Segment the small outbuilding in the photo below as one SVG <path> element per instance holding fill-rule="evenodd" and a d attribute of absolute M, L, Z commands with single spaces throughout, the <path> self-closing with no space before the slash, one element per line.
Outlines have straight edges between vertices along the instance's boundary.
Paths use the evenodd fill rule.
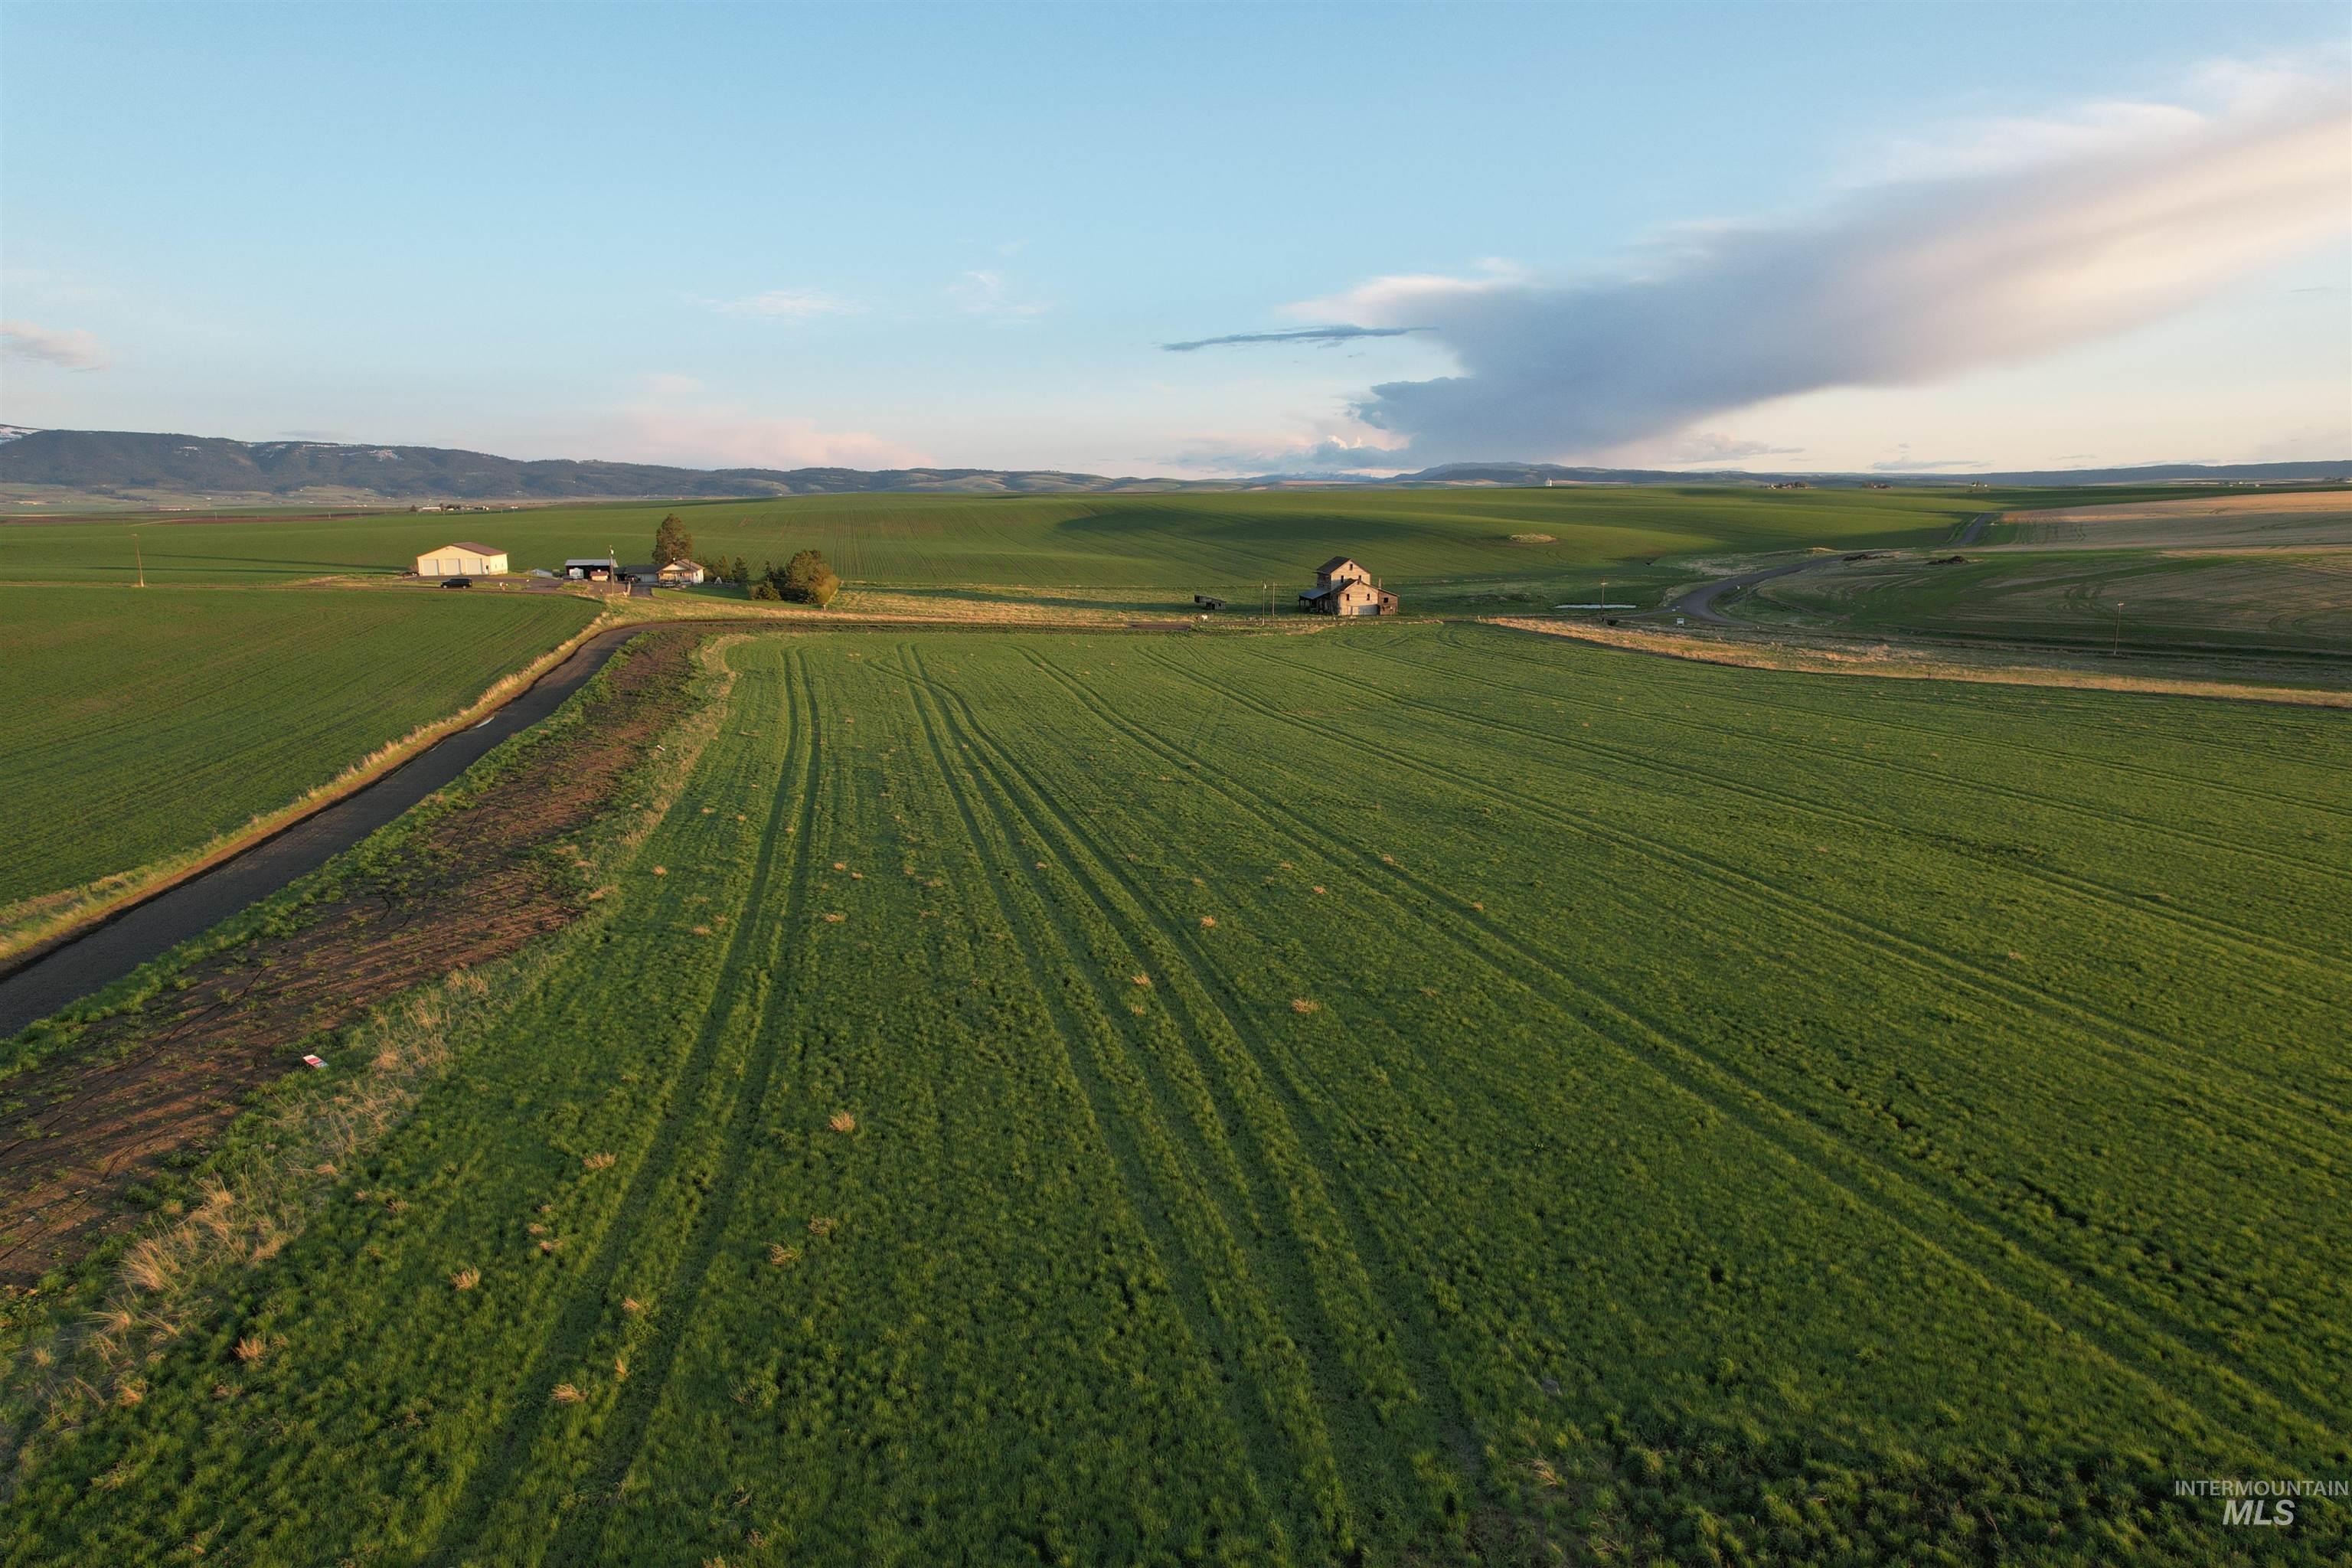
<path fill-rule="evenodd" d="M 420 554 L 415 561 L 415 574 L 421 577 L 453 577 L 504 574 L 509 571 L 508 553 L 504 549 L 478 542 L 463 542 L 447 544 Z"/>
<path fill-rule="evenodd" d="M 1349 616 L 1392 615 L 1398 613 L 1398 596 L 1382 589 L 1364 568 L 1349 557 L 1336 556 L 1318 568 L 1316 588 L 1299 593 L 1300 608 L 1307 613 Z"/>
<path fill-rule="evenodd" d="M 613 557 L 597 558 L 573 558 L 565 560 L 563 575 L 570 580 L 605 582 L 613 581 L 621 574 L 620 565 Z"/>

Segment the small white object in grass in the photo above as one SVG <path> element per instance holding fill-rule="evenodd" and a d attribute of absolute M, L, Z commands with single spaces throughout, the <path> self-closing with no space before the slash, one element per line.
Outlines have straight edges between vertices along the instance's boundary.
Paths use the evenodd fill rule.
<path fill-rule="evenodd" d="M 308 1066 L 315 1069 L 324 1069 L 327 1064 L 322 1058 L 313 1054 L 305 1054 L 301 1059 Z"/>

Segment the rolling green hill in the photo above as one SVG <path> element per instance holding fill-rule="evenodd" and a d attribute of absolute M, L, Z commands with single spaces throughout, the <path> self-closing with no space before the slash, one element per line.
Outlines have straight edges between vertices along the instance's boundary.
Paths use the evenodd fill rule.
<path fill-rule="evenodd" d="M 1181 603 L 1196 590 L 1249 596 L 1268 582 L 1284 596 L 1309 582 L 1314 566 L 1335 552 L 1354 555 L 1394 587 L 1470 593 L 1618 566 L 1628 584 L 1654 562 L 1710 552 L 1939 542 L 1992 500 L 1953 492 L 1781 491 L 1719 488 L 1591 487 L 1556 489 L 1359 490 L 995 498 L 890 494 L 551 508 L 450 516 L 401 512 L 330 520 L 305 515 L 15 523 L 0 528 L 0 582 L 129 582 L 139 559 L 152 582 L 270 583 L 328 575 L 405 573 L 417 553 L 457 537 L 505 547 L 517 570 L 555 566 L 571 555 L 643 552 L 665 511 L 681 515 L 704 553 L 781 563 L 800 548 L 822 549 L 852 587 L 1089 590 Z"/>

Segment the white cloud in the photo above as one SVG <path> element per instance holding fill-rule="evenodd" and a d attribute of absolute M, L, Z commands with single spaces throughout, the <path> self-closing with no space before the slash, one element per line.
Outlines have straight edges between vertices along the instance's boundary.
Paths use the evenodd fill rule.
<path fill-rule="evenodd" d="M 957 308 L 965 313 L 1000 321 L 1028 320 L 1044 314 L 1051 308 L 1044 302 L 1016 299 L 1003 274 L 992 269 L 968 270 L 948 287 L 947 293 Z"/>
<path fill-rule="evenodd" d="M 10 358 L 47 364 L 71 371 L 104 370 L 110 363 L 110 353 L 93 334 L 81 329 L 47 329 L 24 321 L 0 321 L 0 349 Z"/>
<path fill-rule="evenodd" d="M 856 313 L 860 307 L 852 302 L 815 289 L 774 289 L 732 300 L 704 300 L 711 308 L 724 313 L 786 320 L 807 320 L 820 317 Z"/>
<path fill-rule="evenodd" d="M 1349 418 L 1318 421 L 1311 430 L 1289 434 L 1222 433 L 1198 435 L 1186 440 L 1178 453 L 1160 460 L 1169 467 L 1227 477 L 1279 474 L 1396 474 L 1413 465 L 1401 462 L 1391 453 L 1405 444 L 1400 437 L 1366 428 Z"/>
<path fill-rule="evenodd" d="M 2036 357 L 2161 320 L 2253 270 L 2352 227 L 2352 82 L 2268 76 L 2203 110 L 2168 105 L 2105 105 L 2022 129 L 2013 124 L 1947 153 L 1936 168 L 1848 191 L 1834 204 L 1798 219 L 1682 226 L 1672 249 L 1637 274 L 1572 285 L 1511 274 L 1393 276 L 1290 309 L 1308 319 L 1425 328 L 1460 374 L 1376 386 L 1354 411 L 1364 424 L 1406 440 L 1411 462 L 1586 456 L 1664 437 L 1730 410 L 1827 388 L 1912 386 Z"/>

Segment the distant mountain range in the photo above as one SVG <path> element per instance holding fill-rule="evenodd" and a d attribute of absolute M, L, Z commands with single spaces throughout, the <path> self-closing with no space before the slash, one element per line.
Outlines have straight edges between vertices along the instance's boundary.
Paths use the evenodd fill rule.
<path fill-rule="evenodd" d="M 1802 474 L 1607 468 L 1509 463 L 1454 464 L 1378 480 L 1346 475 L 1269 475 L 1245 479 L 1188 480 L 1035 470 L 923 468 L 865 470 L 839 468 L 704 469 L 604 461 L 520 460 L 459 449 L 297 441 L 258 442 L 163 434 L 0 428 L 0 500 L 121 505 L 274 501 L 427 502 L 733 498 L 877 491 L 1040 494 L 1337 486 L 1474 487 L 1608 484 L 1803 483 L 1846 489 L 1864 485 L 1937 486 L 1969 483 L 2056 486 L 2187 480 L 2287 481 L 2336 479 L 2352 473 L 2352 461 L 2219 466 L 2175 464 L 2136 468 L 1990 473 Z"/>

